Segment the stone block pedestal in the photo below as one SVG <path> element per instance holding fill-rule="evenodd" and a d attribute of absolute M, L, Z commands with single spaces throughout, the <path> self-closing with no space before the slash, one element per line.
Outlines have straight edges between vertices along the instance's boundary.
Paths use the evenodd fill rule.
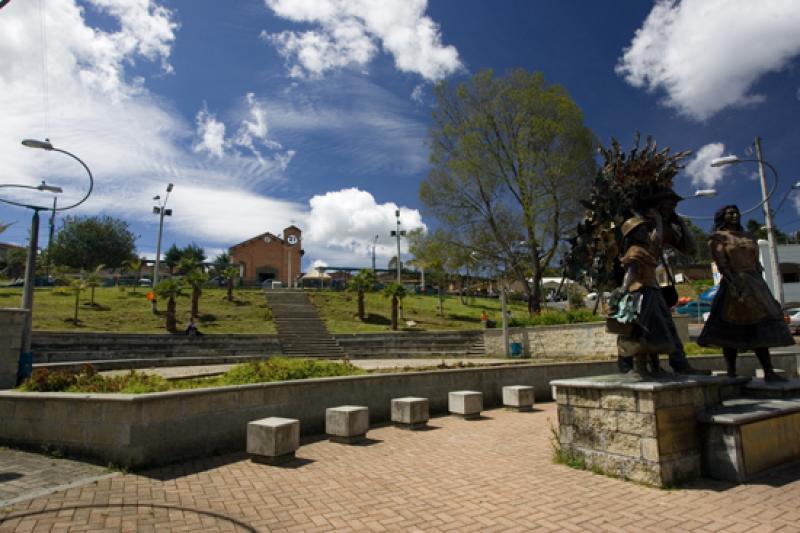
<path fill-rule="evenodd" d="M 346 405 L 326 409 L 325 424 L 325 430 L 331 441 L 347 444 L 352 444 L 366 437 L 366 434 L 369 427 L 369 412 L 368 407 L 362 406 L 354 406 Z"/>
<path fill-rule="evenodd" d="M 532 411 L 534 403 L 534 386 L 515 385 L 513 386 L 503 386 L 502 391 L 503 404 L 508 410 L 523 411 Z"/>
<path fill-rule="evenodd" d="M 448 408 L 450 413 L 468 419 L 478 419 L 483 408 L 483 396 L 481 392 L 473 391 L 451 391 L 448 395 Z"/>
<path fill-rule="evenodd" d="M 429 419 L 429 402 L 427 398 L 407 397 L 397 398 L 391 400 L 391 420 L 396 425 L 403 428 L 412 429 L 418 429 L 426 426 Z"/>
<path fill-rule="evenodd" d="M 583 459 L 588 467 L 612 475 L 651 485 L 666 487 L 701 476 L 701 446 L 699 436 L 698 414 L 738 395 L 747 378 L 736 378 L 701 376 L 672 376 L 652 381 L 636 381 L 624 374 L 579 379 L 559 380 L 551 382 L 557 389 L 559 428 L 559 441 L 562 451 L 574 457 Z"/>
<path fill-rule="evenodd" d="M 285 463 L 294 459 L 296 450 L 299 445 L 300 424 L 298 420 L 276 417 L 270 417 L 248 423 L 247 432 L 247 452 L 253 461 L 272 465 Z"/>

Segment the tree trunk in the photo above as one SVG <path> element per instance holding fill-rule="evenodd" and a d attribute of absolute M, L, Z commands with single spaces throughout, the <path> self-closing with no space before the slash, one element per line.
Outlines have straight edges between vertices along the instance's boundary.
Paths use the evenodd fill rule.
<path fill-rule="evenodd" d="M 199 314 L 199 299 L 201 295 L 201 288 L 198 286 L 193 286 L 192 289 L 191 314 L 192 318 L 197 318 Z"/>
<path fill-rule="evenodd" d="M 234 301 L 233 300 L 233 291 L 234 283 L 233 278 L 229 278 L 227 284 L 227 300 L 230 302 Z"/>
<path fill-rule="evenodd" d="M 95 288 L 93 285 L 91 288 L 90 304 L 93 308 L 95 305 Z"/>
<path fill-rule="evenodd" d="M 398 330 L 398 305 L 399 301 L 398 298 L 393 296 L 391 302 L 391 324 L 392 330 Z"/>
<path fill-rule="evenodd" d="M 365 305 L 364 298 L 365 298 L 363 290 L 358 290 L 357 295 L 357 307 L 358 317 L 362 322 L 365 318 Z"/>
<path fill-rule="evenodd" d="M 73 321 L 74 325 L 78 325 L 78 317 L 79 303 L 80 291 L 76 290 L 75 295 L 75 299 L 74 314 Z"/>
<path fill-rule="evenodd" d="M 438 314 L 443 317 L 444 313 L 443 312 L 443 295 L 442 284 L 441 279 L 438 288 Z"/>
<path fill-rule="evenodd" d="M 172 333 L 176 332 L 176 303 L 174 298 L 170 297 L 167 304 L 166 323 L 166 330 Z"/>

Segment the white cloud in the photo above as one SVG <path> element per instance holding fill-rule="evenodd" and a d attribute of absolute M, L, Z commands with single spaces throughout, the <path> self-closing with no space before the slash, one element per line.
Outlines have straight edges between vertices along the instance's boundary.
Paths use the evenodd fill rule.
<path fill-rule="evenodd" d="M 119 24 L 118 32 L 105 32 L 89 25 L 75 0 L 49 0 L 45 11 L 47 28 L 49 104 L 44 112 L 41 42 L 38 3 L 20 0 L 9 3 L 2 11 L 3 37 L 0 41 L 0 95 L 4 96 L 0 126 L 0 156 L 5 174 L 18 183 L 36 185 L 43 179 L 64 189 L 59 206 L 77 200 L 86 192 L 87 178 L 81 166 L 63 154 L 21 147 L 20 139 L 49 137 L 56 146 L 73 152 L 88 164 L 95 176 L 95 188 L 89 200 L 71 213 L 80 215 L 106 213 L 131 221 L 139 237 L 140 253 L 153 253 L 158 219 L 151 212 L 151 196 L 162 193 L 167 182 L 176 184 L 168 203 L 174 214 L 165 223 L 165 242 L 197 241 L 208 249 L 224 248 L 265 231 L 278 232 L 293 220 L 315 238 L 304 244 L 309 262 L 315 258 L 338 264 L 352 263 L 355 250 L 367 265 L 366 242 L 371 243 L 373 227 L 353 224 L 344 216 L 329 220 L 310 204 L 264 196 L 285 182 L 284 172 L 297 152 L 274 140 L 272 106 L 249 92 L 231 109 L 219 111 L 219 117 L 205 107 L 196 115 L 194 124 L 179 114 L 169 103 L 148 91 L 146 79 L 133 79 L 127 71 L 136 60 L 156 61 L 168 72 L 174 28 L 173 14 L 149 0 L 88 0 Z M 388 128 L 394 148 L 419 154 L 417 124 L 391 116 L 381 125 L 378 109 L 366 113 L 375 129 Z M 20 220 L 2 238 L 21 243 L 27 238 L 28 211 L 0 207 L 0 218 L 5 222 Z M 393 206 L 376 206 L 373 199 L 372 209 L 388 209 L 392 217 L 376 225 L 385 233 L 393 226 Z M 419 219 L 419 213 L 403 210 L 404 222 Z M 346 128 L 346 112 L 333 111 L 333 116 Z M 282 119 L 282 131 L 292 133 L 285 125 L 291 116 Z M 38 195 L 44 205 L 50 202 L 49 195 Z M 209 153 L 212 157 L 199 157 L 196 152 Z M 388 255 L 391 242 L 384 247 Z"/>
<path fill-rule="evenodd" d="M 318 253 L 328 253 L 335 250 L 346 253 L 350 257 L 355 256 L 364 258 L 363 264 L 367 264 L 376 234 L 378 237 L 376 255 L 386 259 L 396 254 L 396 241 L 388 235 L 396 226 L 395 210 L 400 209 L 401 229 L 409 230 L 425 226 L 418 210 L 398 206 L 391 202 L 379 204 L 369 192 L 353 188 L 349 188 L 312 197 L 309 203 L 310 211 L 306 219 L 307 228 L 304 238 L 304 246 L 310 249 L 313 257 Z M 403 238 L 401 244 L 402 253 L 407 253 L 407 243 Z M 325 247 L 325 251 L 319 250 L 321 245 Z"/>
<path fill-rule="evenodd" d="M 378 52 L 378 44 L 394 57 L 396 68 L 404 72 L 415 73 L 430 81 L 438 80 L 462 68 L 456 48 L 450 45 L 443 46 L 438 25 L 425 15 L 428 0 L 265 0 L 266 5 L 278 16 L 292 21 L 319 25 L 319 29 L 302 32 L 286 31 L 274 34 L 262 32 L 261 38 L 274 45 L 286 60 L 292 77 L 319 76 L 328 71 L 352 65 L 362 67 L 368 64 Z"/>
<path fill-rule="evenodd" d="M 726 167 L 711 167 L 710 164 L 712 160 L 723 156 L 725 146 L 721 143 L 711 143 L 704 146 L 697 151 L 695 156 L 686 166 L 685 171 L 691 178 L 692 184 L 700 188 L 714 188 L 717 182 L 721 181 L 723 172 Z"/>
<path fill-rule="evenodd" d="M 209 112 L 205 103 L 203 107 L 197 114 L 195 120 L 197 127 L 197 135 L 199 138 L 193 145 L 193 151 L 196 153 L 206 152 L 219 158 L 223 156 L 225 144 L 225 125 L 217 120 L 215 116 Z"/>
<path fill-rule="evenodd" d="M 413 90 L 410 96 L 411 100 L 419 104 L 423 104 L 423 90 L 424 88 L 422 84 L 418 84 Z"/>
<path fill-rule="evenodd" d="M 764 0 L 757 2 L 749 0 L 659 0 L 617 63 L 616 72 L 632 85 L 650 90 L 663 89 L 666 94 L 665 103 L 684 115 L 697 120 L 703 120 L 728 107 L 753 104 L 763 101 L 765 96 L 751 92 L 753 85 L 764 74 L 781 70 L 800 52 L 800 3 L 794 0 Z"/>

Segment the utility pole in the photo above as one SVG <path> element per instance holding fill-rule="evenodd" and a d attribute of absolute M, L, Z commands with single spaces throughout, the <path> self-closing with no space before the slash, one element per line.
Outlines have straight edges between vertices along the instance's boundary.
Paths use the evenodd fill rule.
<path fill-rule="evenodd" d="M 376 269 L 376 245 L 378 238 L 379 240 L 379 236 L 380 235 L 376 234 L 373 241 L 372 250 L 372 272 L 375 273 Z"/>
<path fill-rule="evenodd" d="M 166 194 L 163 203 L 158 206 L 153 206 L 153 213 L 159 215 L 159 228 L 157 242 L 157 248 L 155 261 L 152 287 L 155 288 L 159 281 L 160 259 L 160 255 L 164 217 L 172 215 L 172 210 L 165 208 L 169 195 L 173 188 L 173 184 L 169 183 L 166 189 Z M 152 312 L 157 313 L 157 299 L 154 294 L 152 301 Z M 161 199 L 158 195 L 152 199 L 157 201 Z"/>
<path fill-rule="evenodd" d="M 407 235 L 405 230 L 400 231 L 400 210 L 398 209 L 395 213 L 396 217 L 396 221 L 397 229 L 391 232 L 391 236 L 396 236 L 397 248 L 396 267 L 397 273 L 397 283 L 400 284 L 401 282 L 401 254 L 400 237 Z"/>
<path fill-rule="evenodd" d="M 763 207 L 770 259 L 772 266 L 772 283 L 774 291 L 774 297 L 783 307 L 784 299 L 784 295 L 782 277 L 774 232 L 774 225 L 771 211 L 769 205 L 769 196 L 765 176 L 761 145 L 761 138 L 755 137 L 755 145 L 759 170 L 760 183 L 762 191 L 763 203 Z"/>

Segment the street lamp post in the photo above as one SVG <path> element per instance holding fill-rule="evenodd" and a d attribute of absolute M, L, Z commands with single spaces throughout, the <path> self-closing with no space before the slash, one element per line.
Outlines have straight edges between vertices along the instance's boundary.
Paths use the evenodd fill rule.
<path fill-rule="evenodd" d="M 374 237 L 372 248 L 372 272 L 375 273 L 376 269 L 376 244 L 379 238 L 378 234 L 377 233 Z"/>
<path fill-rule="evenodd" d="M 400 230 L 400 210 L 398 209 L 395 213 L 396 217 L 396 221 L 397 229 L 392 231 L 391 236 L 396 236 L 397 248 L 397 259 L 396 263 L 397 277 L 397 283 L 400 284 L 401 282 L 401 253 L 400 236 L 406 236 L 406 230 Z"/>
<path fill-rule="evenodd" d="M 18 379 L 22 379 L 30 375 L 33 357 L 31 349 L 33 300 L 34 292 L 34 280 L 40 216 L 39 211 L 52 209 L 48 206 L 31 205 L 1 198 L 0 202 L 27 208 L 33 210 L 30 238 L 26 264 L 22 301 L 22 307 L 28 310 L 23 330 Z M 63 153 L 76 161 L 84 168 L 89 178 L 89 187 L 86 193 L 81 199 L 74 203 L 60 208 L 52 207 L 53 213 L 74 208 L 83 203 L 90 195 L 93 189 L 93 176 L 87 165 L 75 155 L 65 150 L 54 147 L 49 140 L 41 141 L 30 139 L 26 139 L 21 142 L 26 147 L 35 148 Z M 62 193 L 62 188 L 48 185 L 43 181 L 39 186 L 15 185 L 1 185 L 5 187 L 27 188 L 56 193 Z"/>
<path fill-rule="evenodd" d="M 166 189 L 166 194 L 163 203 L 153 207 L 153 213 L 159 215 L 159 227 L 157 241 L 157 246 L 152 285 L 154 292 L 152 302 L 152 312 L 157 313 L 157 298 L 155 295 L 155 288 L 159 281 L 160 263 L 160 253 L 163 230 L 164 216 L 172 216 L 172 210 L 165 208 L 170 194 L 173 188 L 173 184 L 169 183 Z M 158 195 L 153 198 L 154 201 L 160 201 L 160 196 Z"/>
<path fill-rule="evenodd" d="M 784 302 L 783 283 L 777 251 L 776 240 L 774 234 L 773 214 L 769 206 L 769 201 L 778 184 L 778 174 L 775 168 L 763 159 L 760 138 L 756 136 L 755 144 L 757 159 L 742 160 L 735 156 L 731 155 L 712 160 L 711 166 L 716 167 L 747 162 L 753 162 L 758 163 L 760 183 L 763 201 L 755 207 L 763 207 L 769 252 L 769 260 L 771 268 L 772 288 L 776 299 L 782 306 Z M 768 190 L 763 166 L 769 167 L 774 176 L 774 183 L 772 189 Z"/>

